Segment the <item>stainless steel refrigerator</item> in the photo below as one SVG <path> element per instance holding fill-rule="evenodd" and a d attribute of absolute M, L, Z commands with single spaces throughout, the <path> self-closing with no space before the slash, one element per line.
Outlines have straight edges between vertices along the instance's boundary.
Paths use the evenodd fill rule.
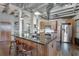
<path fill-rule="evenodd" d="M 61 33 L 60 34 L 61 38 L 61 42 L 71 42 L 72 36 L 72 27 L 70 23 L 62 23 L 61 28 Z"/>

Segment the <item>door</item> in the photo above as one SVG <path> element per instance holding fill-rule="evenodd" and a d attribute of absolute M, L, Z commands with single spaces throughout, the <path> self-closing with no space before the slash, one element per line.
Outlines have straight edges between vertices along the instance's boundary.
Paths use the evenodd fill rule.
<path fill-rule="evenodd" d="M 71 41 L 72 31 L 71 24 L 69 23 L 63 23 L 61 27 L 61 32 L 62 36 L 61 34 L 62 37 L 61 38 L 62 42 L 70 42 Z"/>
<path fill-rule="evenodd" d="M 0 56 L 9 56 L 9 50 L 10 46 L 11 34 L 11 24 L 9 23 L 0 23 Z"/>

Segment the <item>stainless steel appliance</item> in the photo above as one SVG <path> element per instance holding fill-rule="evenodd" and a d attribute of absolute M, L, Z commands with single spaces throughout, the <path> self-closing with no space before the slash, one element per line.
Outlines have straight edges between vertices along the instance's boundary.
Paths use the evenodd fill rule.
<path fill-rule="evenodd" d="M 61 37 L 61 42 L 71 42 L 72 32 L 72 27 L 70 23 L 62 23 L 61 28 L 61 35 L 60 33 Z"/>

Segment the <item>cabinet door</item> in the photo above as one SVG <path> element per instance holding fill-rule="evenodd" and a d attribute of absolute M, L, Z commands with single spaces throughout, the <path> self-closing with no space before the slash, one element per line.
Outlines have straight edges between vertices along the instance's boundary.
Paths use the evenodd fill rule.
<path fill-rule="evenodd" d="M 44 29 L 45 27 L 45 22 L 42 22 L 41 20 L 40 25 L 40 29 Z"/>
<path fill-rule="evenodd" d="M 0 32 L 1 33 L 0 37 L 1 35 L 0 40 L 0 53 L 1 51 L 0 55 L 4 56 L 9 55 L 10 42 L 11 36 L 11 32 L 7 32 L 3 31 L 4 32 Z"/>
<path fill-rule="evenodd" d="M 11 26 L 10 27 L 11 23 L 10 25 L 2 23 L 1 25 L 0 23 L 0 56 L 9 56 L 10 45 L 11 37 L 11 29 L 9 32 L 9 30 Z M 7 25 L 7 26 L 6 27 L 6 25 Z"/>
<path fill-rule="evenodd" d="M 45 31 L 45 26 L 46 22 L 42 21 L 40 23 L 40 41 L 45 43 L 45 32 L 44 29 Z"/>
<path fill-rule="evenodd" d="M 57 49 L 56 44 L 56 40 L 54 40 L 48 44 L 48 55 L 51 56 L 56 56 L 57 54 Z"/>

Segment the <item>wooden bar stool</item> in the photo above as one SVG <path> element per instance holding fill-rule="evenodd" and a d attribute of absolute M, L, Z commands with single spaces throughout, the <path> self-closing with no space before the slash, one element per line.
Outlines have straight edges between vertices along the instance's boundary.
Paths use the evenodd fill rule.
<path fill-rule="evenodd" d="M 18 40 L 16 40 L 17 50 L 17 55 L 24 56 L 29 56 L 27 55 L 31 56 L 32 54 L 32 50 L 35 49 L 35 45 L 33 44 L 32 43 L 32 42 L 20 39 Z"/>
<path fill-rule="evenodd" d="M 31 56 L 31 52 L 32 48 L 31 50 L 29 45 L 24 45 L 23 49 L 24 49 L 23 53 L 24 51 L 24 55 L 28 55 Z"/>
<path fill-rule="evenodd" d="M 16 55 L 19 55 L 21 52 L 22 48 L 22 44 L 20 40 L 16 40 Z"/>

